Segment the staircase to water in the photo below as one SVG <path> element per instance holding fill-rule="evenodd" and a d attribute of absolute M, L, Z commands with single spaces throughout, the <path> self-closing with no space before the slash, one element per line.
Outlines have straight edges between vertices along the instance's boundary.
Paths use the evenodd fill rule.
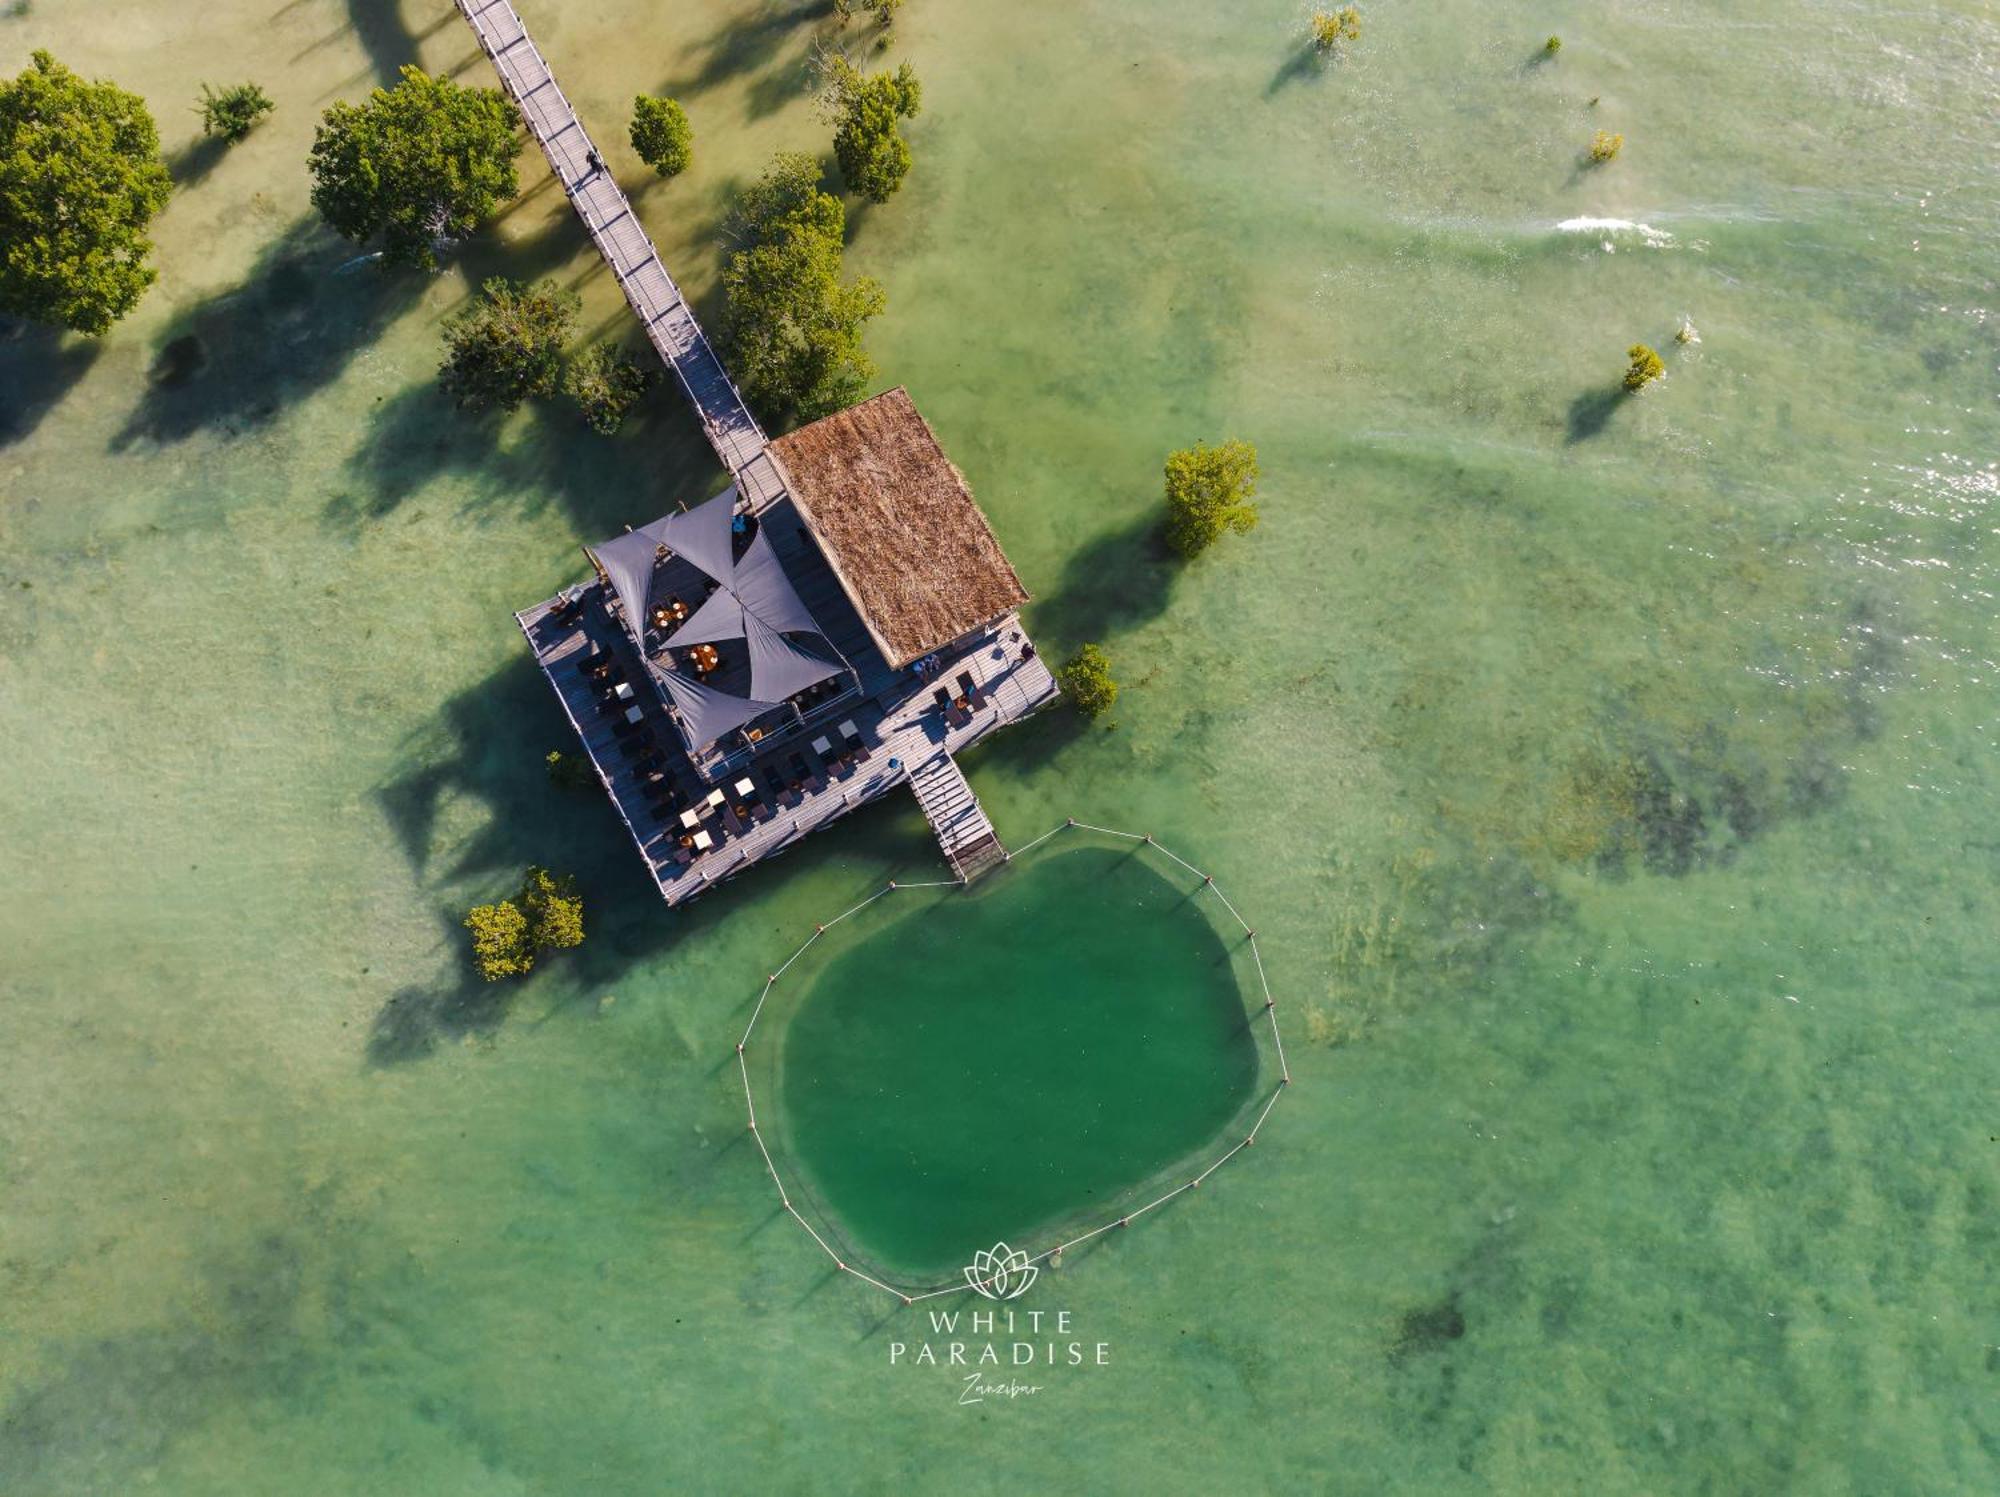
<path fill-rule="evenodd" d="M 1008 855 L 957 763 L 943 748 L 909 772 L 909 782 L 955 874 L 966 885 L 1007 860 Z"/>

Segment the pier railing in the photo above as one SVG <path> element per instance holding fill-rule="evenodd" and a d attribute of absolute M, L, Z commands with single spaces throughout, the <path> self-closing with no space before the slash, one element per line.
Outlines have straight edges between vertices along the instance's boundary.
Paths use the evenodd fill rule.
<path fill-rule="evenodd" d="M 713 449 L 753 508 L 760 510 L 785 494 L 783 481 L 767 452 L 768 440 L 602 158 L 510 0 L 454 0 L 492 64 L 504 91 L 515 105 L 654 347 L 692 404 Z"/>

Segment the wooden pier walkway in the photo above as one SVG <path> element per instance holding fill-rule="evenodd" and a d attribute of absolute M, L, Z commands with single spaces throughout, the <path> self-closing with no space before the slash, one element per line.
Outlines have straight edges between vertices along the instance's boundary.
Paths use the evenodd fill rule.
<path fill-rule="evenodd" d="M 696 412 L 712 447 L 753 509 L 760 510 L 784 495 L 784 484 L 767 452 L 768 441 L 626 199 L 509 0 L 455 0 L 576 211 L 660 357 L 670 368 Z"/>
<path fill-rule="evenodd" d="M 910 784 L 954 872 L 966 884 L 1007 860 L 1007 853 L 955 760 L 947 749 L 941 747 L 910 770 Z"/>
<path fill-rule="evenodd" d="M 667 903 L 677 905 L 795 843 L 810 831 L 909 783 L 935 832 L 955 875 L 967 883 L 1008 857 L 952 755 L 997 728 L 1025 717 L 1056 698 L 1058 687 L 1047 667 L 1031 652 L 1003 665 L 1021 634 L 1013 614 L 999 621 L 983 640 L 962 643 L 942 669 L 968 668 L 980 682 L 982 706 L 952 722 L 937 713 L 918 685 L 879 693 L 852 715 L 873 750 L 866 767 L 835 781 L 819 780 L 777 814 L 749 825 L 733 824 L 720 846 L 684 862 L 677 854 L 678 835 L 649 814 L 645 792 L 614 734 L 595 714 L 592 693 L 576 667 L 591 638 L 584 627 L 559 625 L 552 600 L 516 615 L 529 643 Z M 789 495 L 769 443 L 510 0 L 455 0 L 657 353 L 673 373 L 743 501 L 766 520 L 791 510 Z M 601 632 L 608 642 L 621 633 L 607 624 Z"/>

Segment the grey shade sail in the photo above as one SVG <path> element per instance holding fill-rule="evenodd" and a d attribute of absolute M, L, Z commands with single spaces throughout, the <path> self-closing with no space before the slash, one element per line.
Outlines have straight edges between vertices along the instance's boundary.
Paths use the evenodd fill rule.
<path fill-rule="evenodd" d="M 628 627 L 642 628 L 656 560 L 657 548 L 664 544 L 664 520 L 660 520 L 598 544 L 593 550 L 599 564 L 605 571 L 621 604 Z"/>
<path fill-rule="evenodd" d="M 819 657 L 767 626 L 757 615 L 745 610 L 746 636 L 750 658 L 751 692 L 756 697 L 774 700 L 781 700 L 842 672 L 842 666 Z"/>
<path fill-rule="evenodd" d="M 772 710 L 778 703 L 737 696 L 717 690 L 677 671 L 657 671 L 656 675 L 667 691 L 680 715 L 683 727 L 691 744 L 704 745 Z"/>
<path fill-rule="evenodd" d="M 680 649 L 696 644 L 718 642 L 743 638 L 745 634 L 743 606 L 738 596 L 725 585 L 719 588 L 697 607 L 688 619 L 672 631 L 671 646 Z"/>
<path fill-rule="evenodd" d="M 741 600 L 746 612 L 754 615 L 770 628 L 785 633 L 821 633 L 819 626 L 795 591 L 766 534 L 760 529 L 737 566 L 732 588 Z"/>
<path fill-rule="evenodd" d="M 680 671 L 655 665 L 655 671 L 679 712 L 691 747 L 702 747 L 781 704 L 786 698 L 848 669 L 796 592 L 767 536 L 760 529 L 738 559 L 733 556 L 734 488 L 692 510 L 663 518 L 597 545 L 593 550 L 620 601 L 626 625 L 644 652 L 658 551 L 663 546 L 714 580 L 718 587 L 667 639 L 671 649 L 743 639 L 749 663 L 747 695 L 727 693 Z M 825 649 L 824 656 L 787 635 L 811 636 Z"/>
<path fill-rule="evenodd" d="M 729 577 L 732 566 L 732 523 L 734 518 L 736 490 L 732 487 L 692 510 L 667 516 L 657 523 L 664 528 L 663 537 L 667 545 L 710 576 L 721 580 Z"/>

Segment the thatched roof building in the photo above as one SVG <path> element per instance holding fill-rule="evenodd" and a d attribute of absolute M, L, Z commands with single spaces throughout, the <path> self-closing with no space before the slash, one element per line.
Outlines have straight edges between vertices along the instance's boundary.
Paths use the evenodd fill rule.
<path fill-rule="evenodd" d="M 785 476 L 792 500 L 890 666 L 899 667 L 1009 613 L 1029 598 L 965 482 L 902 386 L 774 440 L 769 450 Z"/>

